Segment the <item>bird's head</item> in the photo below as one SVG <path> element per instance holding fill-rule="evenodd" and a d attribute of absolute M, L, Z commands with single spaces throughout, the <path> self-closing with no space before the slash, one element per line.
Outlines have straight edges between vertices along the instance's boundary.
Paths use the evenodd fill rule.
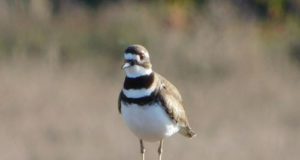
<path fill-rule="evenodd" d="M 152 73 L 152 66 L 150 62 L 150 57 L 148 52 L 146 48 L 140 45 L 134 44 L 135 45 L 131 45 L 125 50 L 124 55 L 124 63 L 122 67 L 122 68 L 125 72 L 127 77 L 131 77 L 133 78 L 141 76 L 148 75 Z"/>

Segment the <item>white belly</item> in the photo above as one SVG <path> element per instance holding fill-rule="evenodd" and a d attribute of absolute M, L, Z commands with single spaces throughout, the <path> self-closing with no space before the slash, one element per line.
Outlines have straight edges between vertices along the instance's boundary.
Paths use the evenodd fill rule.
<path fill-rule="evenodd" d="M 122 102 L 122 106 L 121 110 L 123 117 L 127 125 L 134 134 L 141 139 L 148 141 L 157 141 L 161 140 L 161 139 L 172 135 L 177 132 L 178 132 L 179 128 L 178 125 L 173 122 L 162 108 L 162 107 L 157 104 L 150 105 L 152 106 L 146 105 L 141 107 L 134 104 L 126 105 L 125 106 Z"/>

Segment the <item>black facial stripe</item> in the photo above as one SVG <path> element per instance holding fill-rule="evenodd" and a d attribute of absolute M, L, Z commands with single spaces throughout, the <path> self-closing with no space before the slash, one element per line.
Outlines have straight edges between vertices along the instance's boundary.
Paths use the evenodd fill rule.
<path fill-rule="evenodd" d="M 134 78 L 126 77 L 124 83 L 124 89 L 134 89 L 149 88 L 152 84 L 154 81 L 154 73 L 149 74 L 151 75 L 147 75 Z"/>
<path fill-rule="evenodd" d="M 125 60 L 125 62 L 131 64 L 129 65 L 133 65 L 138 64 L 138 61 L 136 60 Z"/>
<path fill-rule="evenodd" d="M 123 92 L 122 90 L 121 95 L 121 99 L 124 103 L 131 104 L 143 105 L 150 104 L 156 102 L 157 98 L 156 99 L 157 93 L 158 92 L 154 91 L 152 92 L 151 95 L 139 98 L 128 98 Z"/>
<path fill-rule="evenodd" d="M 138 62 L 140 61 L 129 59 L 131 60 L 125 60 L 125 62 L 130 64 L 131 65 L 138 65 L 148 69 L 149 68 L 151 68 L 151 63 L 149 61 L 143 62 Z"/>

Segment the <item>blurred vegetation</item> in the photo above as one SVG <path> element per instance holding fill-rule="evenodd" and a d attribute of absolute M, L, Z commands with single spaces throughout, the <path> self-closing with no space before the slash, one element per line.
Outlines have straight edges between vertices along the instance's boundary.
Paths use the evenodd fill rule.
<path fill-rule="evenodd" d="M 201 22 L 198 17 L 204 17 L 209 16 L 207 8 L 211 2 L 219 3 L 218 1 L 198 0 L 188 0 L 182 1 L 176 0 L 158 1 L 149 1 L 131 0 L 127 1 L 117 0 L 112 1 L 92 0 L 69 0 L 65 1 L 55 0 L 7 0 L 1 2 L 0 22 L 0 53 L 1 59 L 8 59 L 16 57 L 37 58 L 50 57 L 62 64 L 72 61 L 84 58 L 96 60 L 101 59 L 114 60 L 127 45 L 131 43 L 140 43 L 146 45 L 150 43 L 164 44 L 163 40 L 157 39 L 164 31 L 169 32 L 174 30 L 188 37 L 192 37 L 194 32 L 198 29 Z M 299 59 L 300 31 L 300 3 L 296 0 L 274 0 L 270 1 L 260 0 L 232 0 L 228 2 L 235 8 L 235 11 L 243 21 L 257 21 L 260 25 L 261 33 L 265 42 L 269 47 L 281 45 L 287 45 L 290 51 L 290 56 L 294 59 Z M 121 12 L 115 12 L 115 10 L 121 10 Z"/>

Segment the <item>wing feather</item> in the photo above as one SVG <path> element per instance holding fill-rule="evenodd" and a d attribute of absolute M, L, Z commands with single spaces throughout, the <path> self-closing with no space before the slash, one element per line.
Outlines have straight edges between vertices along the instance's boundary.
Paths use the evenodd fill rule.
<path fill-rule="evenodd" d="M 177 88 L 167 80 L 163 77 L 161 75 L 157 74 L 157 75 L 160 80 L 160 89 L 158 93 L 158 96 L 165 107 L 166 111 L 170 117 L 172 119 L 178 124 L 181 126 L 188 126 L 188 122 L 183 106 L 182 102 L 182 98 Z"/>
<path fill-rule="evenodd" d="M 197 135 L 196 134 L 191 128 L 190 128 L 186 114 L 183 106 L 182 99 L 182 98 L 177 88 L 167 80 L 163 77 L 161 75 L 157 74 L 157 75 L 160 80 L 160 89 L 158 93 L 158 97 L 165 108 L 166 111 L 170 118 L 174 120 L 180 127 L 180 129 L 179 133 L 180 133 L 185 136 L 191 138 Z"/>

